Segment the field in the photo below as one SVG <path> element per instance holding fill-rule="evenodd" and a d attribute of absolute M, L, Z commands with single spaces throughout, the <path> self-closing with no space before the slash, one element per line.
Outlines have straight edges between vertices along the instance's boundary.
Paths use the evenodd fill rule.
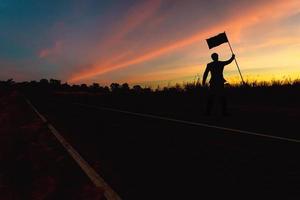
<path fill-rule="evenodd" d="M 34 119 L 34 114 L 24 102 L 22 94 L 29 99 L 32 103 L 67 140 L 123 199 L 203 199 L 209 194 L 211 198 L 218 197 L 227 197 L 239 199 L 260 199 L 274 197 L 289 199 L 298 199 L 300 195 L 300 159 L 298 155 L 300 148 L 300 139 L 298 128 L 300 113 L 300 85 L 298 81 L 293 82 L 266 84 L 251 84 L 227 87 L 230 116 L 222 117 L 215 111 L 211 117 L 203 114 L 208 93 L 207 88 L 192 84 L 181 87 L 164 88 L 154 91 L 149 88 L 134 87 L 130 88 L 126 85 L 112 84 L 110 88 L 97 85 L 70 86 L 53 80 L 49 82 L 44 81 L 25 83 L 1 83 L 2 100 L 16 94 L 13 102 L 9 101 L 21 115 L 19 119 Z M 66 176 L 64 180 L 48 193 L 50 200 L 52 195 L 67 195 L 56 191 L 67 189 L 71 181 L 80 184 L 73 187 L 84 188 L 86 183 L 92 191 L 90 183 L 68 156 L 71 172 L 79 181 L 68 180 L 72 175 Z M 13 126 L 1 130 L 2 135 L 9 135 L 12 141 L 21 134 L 10 134 Z M 22 145 L 9 143 L 6 148 L 12 148 L 16 151 L 21 151 Z M 13 169 L 24 175 L 27 169 L 20 160 L 19 166 L 23 170 Z M 3 151 L 3 161 L 13 157 L 11 153 Z M 67 155 L 61 147 L 56 155 Z M 15 192 L 17 183 L 13 182 L 9 186 Z M 54 142 L 55 139 L 46 137 L 43 142 Z M 45 166 L 53 166 L 54 161 L 49 161 Z M 95 198 L 99 198 L 100 192 L 94 191 Z M 39 170 L 47 177 L 48 170 Z M 34 129 L 30 129 L 28 134 L 33 134 Z M 40 152 L 37 148 L 29 152 Z M 52 188 L 46 184 L 44 189 Z M 35 123 L 40 123 L 36 116 Z M 20 181 L 25 179 L 20 175 Z"/>

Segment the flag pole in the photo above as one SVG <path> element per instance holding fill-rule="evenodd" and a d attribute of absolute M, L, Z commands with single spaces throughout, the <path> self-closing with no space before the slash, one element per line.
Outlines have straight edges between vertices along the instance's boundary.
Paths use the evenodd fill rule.
<path fill-rule="evenodd" d="M 239 72 L 240 76 L 242 80 L 242 83 L 245 84 L 244 80 L 242 75 L 238 64 L 236 58 L 234 59 Z M 232 47 L 228 39 L 228 44 L 232 53 L 233 55 L 234 53 Z"/>

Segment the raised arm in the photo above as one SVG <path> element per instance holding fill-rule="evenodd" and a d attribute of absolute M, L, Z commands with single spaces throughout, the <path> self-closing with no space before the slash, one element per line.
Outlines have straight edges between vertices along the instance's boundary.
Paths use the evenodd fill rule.
<path fill-rule="evenodd" d="M 225 61 L 222 61 L 224 65 L 228 65 L 229 64 L 235 59 L 235 55 L 233 53 L 232 56 L 229 60 Z"/>
<path fill-rule="evenodd" d="M 204 86 L 206 82 L 207 77 L 209 72 L 208 66 L 207 66 L 204 72 L 202 82 L 203 87 Z"/>

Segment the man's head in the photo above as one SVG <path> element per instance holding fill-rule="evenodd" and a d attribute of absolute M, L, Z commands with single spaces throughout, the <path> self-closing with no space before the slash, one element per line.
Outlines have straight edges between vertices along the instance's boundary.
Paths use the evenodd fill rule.
<path fill-rule="evenodd" d="M 218 61 L 219 56 L 218 55 L 217 53 L 213 53 L 211 56 L 212 60 L 214 61 Z"/>

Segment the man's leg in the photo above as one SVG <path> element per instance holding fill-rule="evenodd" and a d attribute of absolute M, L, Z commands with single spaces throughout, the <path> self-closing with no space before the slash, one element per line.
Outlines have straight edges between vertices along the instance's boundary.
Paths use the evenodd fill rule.
<path fill-rule="evenodd" d="M 209 116 L 211 113 L 211 112 L 214 102 L 215 97 L 214 94 L 210 93 L 208 97 L 206 108 L 205 115 Z"/>
<path fill-rule="evenodd" d="M 228 111 L 227 102 L 227 98 L 225 94 L 223 94 L 221 98 L 222 110 L 222 114 L 225 116 L 229 115 Z"/>

